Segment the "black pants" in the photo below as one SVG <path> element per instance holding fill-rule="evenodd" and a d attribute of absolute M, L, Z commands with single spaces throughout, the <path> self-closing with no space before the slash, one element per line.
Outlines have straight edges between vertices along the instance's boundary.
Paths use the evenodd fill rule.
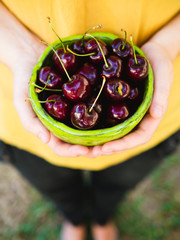
<path fill-rule="evenodd" d="M 87 214 L 90 215 L 91 219 L 101 225 L 105 224 L 111 217 L 116 207 L 126 192 L 134 187 L 138 183 L 158 165 L 162 161 L 163 157 L 174 150 L 178 144 L 180 139 L 180 131 L 156 147 L 125 162 L 106 169 L 101 171 L 88 171 L 74 170 L 67 168 L 54 166 L 40 158 L 29 153 L 8 145 L 6 145 L 1 142 L 1 148 L 2 155 L 8 154 L 10 161 L 20 172 L 23 176 L 43 194 L 53 201 L 54 201 L 60 211 L 64 216 L 67 219 L 75 225 L 83 223 Z"/>

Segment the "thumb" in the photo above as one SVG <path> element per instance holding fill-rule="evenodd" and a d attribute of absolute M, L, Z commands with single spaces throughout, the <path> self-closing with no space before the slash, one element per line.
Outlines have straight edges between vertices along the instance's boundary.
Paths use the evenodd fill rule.
<path fill-rule="evenodd" d="M 153 118 L 162 118 L 166 111 L 168 104 L 168 100 L 172 82 L 173 78 L 173 69 L 172 62 L 170 61 L 168 56 L 165 50 L 155 43 L 151 42 L 147 44 L 145 44 L 142 48 L 142 49 L 146 55 L 149 60 L 153 70 L 154 78 L 154 91 L 153 96 L 152 103 L 150 107 L 150 113 Z"/>

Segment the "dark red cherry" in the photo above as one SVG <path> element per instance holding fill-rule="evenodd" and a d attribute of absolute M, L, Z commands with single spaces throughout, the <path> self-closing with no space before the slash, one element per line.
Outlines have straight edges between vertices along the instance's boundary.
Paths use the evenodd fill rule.
<path fill-rule="evenodd" d="M 63 122 L 68 119 L 69 113 L 69 106 L 67 100 L 61 96 L 57 95 L 50 95 L 46 100 L 45 107 L 48 112 L 50 115 L 58 120 Z M 50 100 L 56 100 L 54 101 L 48 101 Z"/>
<path fill-rule="evenodd" d="M 86 53 L 96 53 L 93 55 L 89 56 L 89 57 L 93 63 L 97 64 L 98 63 L 102 63 L 104 61 L 103 58 L 101 51 L 95 39 L 92 39 L 88 41 L 85 45 L 85 46 Z M 98 39 L 97 41 L 98 41 L 100 45 L 105 56 L 109 55 L 108 54 L 108 49 L 106 44 L 102 41 Z"/>
<path fill-rule="evenodd" d="M 88 100 L 87 105 L 89 106 L 89 110 L 91 108 L 93 104 L 94 104 L 94 107 L 93 107 L 96 112 L 100 114 L 101 112 L 102 114 L 102 101 L 100 101 L 100 99 L 97 100 L 95 104 L 94 103 L 95 102 L 96 96 L 92 96 L 94 97 L 90 97 L 92 98 Z"/>
<path fill-rule="evenodd" d="M 127 99 L 127 102 L 130 109 L 131 114 L 132 114 L 136 111 L 138 107 L 141 103 L 143 99 L 143 94 L 141 88 L 135 86 L 131 86 L 131 89 Z"/>
<path fill-rule="evenodd" d="M 72 100 L 70 101 L 77 102 L 86 99 L 90 94 L 91 90 L 91 86 L 87 78 L 80 74 L 76 74 L 71 77 L 71 81 L 64 83 L 62 87 L 63 93 L 67 99 Z"/>
<path fill-rule="evenodd" d="M 88 79 L 91 85 L 94 85 L 97 81 L 98 77 L 96 68 L 90 63 L 85 63 L 78 71 L 77 73 L 82 75 Z"/>
<path fill-rule="evenodd" d="M 82 39 L 78 40 L 73 44 L 73 49 L 76 53 L 81 54 L 85 54 L 86 53 L 85 50 L 85 45 L 87 41 L 87 40 L 82 41 Z"/>
<path fill-rule="evenodd" d="M 124 120 L 129 116 L 129 110 L 126 104 L 124 103 L 114 103 L 116 104 L 111 104 L 108 109 L 108 115 L 110 119 L 121 120 L 119 121 Z"/>
<path fill-rule="evenodd" d="M 107 58 L 108 67 L 107 68 L 105 64 L 104 63 L 102 70 L 101 75 L 103 75 L 107 78 L 105 79 L 115 78 L 119 78 L 121 76 L 122 68 L 122 61 L 119 57 L 115 56 L 111 56 Z"/>
<path fill-rule="evenodd" d="M 56 52 L 62 61 L 62 64 L 63 62 L 65 68 L 69 74 L 73 74 L 76 70 L 78 65 L 78 60 L 77 56 L 76 56 L 69 52 L 64 52 L 64 49 L 63 48 L 59 48 Z M 54 52 L 53 59 L 55 66 L 60 73 L 64 75 L 65 75 L 65 72 L 56 54 Z"/>
<path fill-rule="evenodd" d="M 127 41 L 124 47 L 124 49 L 122 49 L 124 44 L 124 40 L 120 38 L 116 38 L 118 39 L 113 40 L 111 44 L 111 45 L 113 52 L 123 60 L 127 60 L 129 57 L 133 56 L 133 49 L 131 45 L 131 43 L 130 45 Z"/>
<path fill-rule="evenodd" d="M 47 88 L 56 89 L 60 88 L 62 86 L 63 82 L 62 78 L 52 67 L 48 66 L 41 68 L 40 72 L 39 73 L 39 81 L 42 86 L 45 86 L 45 84 Z M 47 82 L 48 80 L 48 84 Z"/>
<path fill-rule="evenodd" d="M 84 103 L 78 103 L 72 108 L 71 113 L 71 122 L 76 128 L 81 129 L 90 129 L 94 127 L 97 123 L 99 118 L 99 115 L 93 108 L 91 112 L 89 112 L 89 107 Z"/>
<path fill-rule="evenodd" d="M 142 80 L 146 78 L 148 74 L 148 63 L 146 59 L 145 57 L 144 59 L 144 57 L 140 55 L 136 55 L 137 60 L 137 64 L 135 61 L 135 59 L 134 57 L 130 57 L 127 64 L 127 75 L 134 81 L 138 81 Z"/>
<path fill-rule="evenodd" d="M 139 99 L 140 95 L 139 90 L 137 87 L 131 87 L 130 92 L 128 96 L 128 99 L 131 100 L 135 100 Z"/>
<path fill-rule="evenodd" d="M 122 80 L 117 79 L 113 79 L 108 81 L 107 81 L 104 87 L 104 91 L 107 97 L 112 100 L 114 101 L 118 101 L 124 99 L 128 96 L 130 92 L 130 88 L 129 84 Z"/>

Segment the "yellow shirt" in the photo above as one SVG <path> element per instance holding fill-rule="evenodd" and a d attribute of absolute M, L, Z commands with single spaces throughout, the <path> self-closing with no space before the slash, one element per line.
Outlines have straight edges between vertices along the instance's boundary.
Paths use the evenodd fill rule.
<path fill-rule="evenodd" d="M 175 16 L 179 10 L 180 5 L 179 0 L 164 1 L 164 0 L 109 0 L 54 0 L 33 0 L 29 1 L 19 0 L 14 1 L 4 0 L 4 4 L 12 11 L 23 24 L 43 39 L 50 43 L 57 39 L 51 30 L 48 24 L 46 16 L 50 16 L 56 30 L 61 37 L 65 37 L 71 35 L 84 33 L 87 29 L 98 24 L 102 24 L 104 32 L 110 32 L 122 36 L 121 28 L 126 29 L 129 34 L 133 34 L 135 44 L 140 45 L 146 41 L 159 29 Z M 98 157 L 93 159 L 81 157 L 73 158 L 68 158 L 56 156 L 50 149 L 34 136 L 25 131 L 21 123 L 13 105 L 13 91 L 12 84 L 13 80 L 11 72 L 4 65 L 0 64 L 0 138 L 7 143 L 13 145 L 37 155 L 56 165 L 80 169 L 99 170 L 126 160 L 131 157 L 136 155 L 158 144 L 180 128 L 180 99 L 179 95 L 180 83 L 180 56 L 174 61 L 174 80 L 170 96 L 168 109 L 161 123 L 153 137 L 148 143 L 120 154 Z"/>

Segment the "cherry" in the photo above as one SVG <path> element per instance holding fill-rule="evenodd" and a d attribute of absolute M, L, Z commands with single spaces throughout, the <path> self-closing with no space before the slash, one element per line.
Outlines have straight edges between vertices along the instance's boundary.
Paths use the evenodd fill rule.
<path fill-rule="evenodd" d="M 127 68 L 127 75 L 134 81 L 140 81 L 146 78 L 148 74 L 148 63 L 146 59 L 142 56 L 140 55 L 136 55 L 137 63 L 134 58 L 135 57 L 131 57 L 128 61 Z"/>
<path fill-rule="evenodd" d="M 105 63 L 103 66 L 102 70 L 101 75 L 104 75 L 107 79 L 114 78 L 119 78 L 121 76 L 122 68 L 122 61 L 119 57 L 115 56 L 109 56 L 111 57 L 107 58 L 107 65 Z M 108 68 L 107 66 L 108 65 Z"/>
<path fill-rule="evenodd" d="M 68 72 L 69 74 L 73 74 L 76 70 L 78 65 L 78 58 L 73 54 L 69 52 L 64 52 L 64 49 L 62 48 L 60 48 L 56 50 L 57 55 L 55 54 L 53 55 L 53 59 L 55 66 L 60 73 L 64 75 L 65 74 L 64 69 L 62 66 L 62 65 L 59 61 L 58 57 L 56 56 L 58 55 L 62 61 L 64 66 Z"/>
<path fill-rule="evenodd" d="M 105 93 L 108 98 L 114 101 L 118 101 L 123 99 L 127 97 L 128 96 L 130 92 L 130 88 L 129 84 L 122 80 L 117 79 L 114 79 L 107 81 L 105 85 L 104 90 Z"/>
<path fill-rule="evenodd" d="M 116 56 L 110 56 L 107 60 L 106 58 L 102 48 L 100 44 L 97 39 L 92 36 L 93 35 L 87 34 L 90 36 L 94 39 L 96 43 L 99 48 L 99 50 L 101 53 L 102 57 L 104 61 L 103 69 L 101 71 L 101 76 L 107 77 L 105 78 L 108 79 L 116 77 L 120 77 L 121 71 L 122 60 Z M 93 57 L 96 55 L 92 55 L 89 57 Z"/>
<path fill-rule="evenodd" d="M 82 75 L 88 79 L 91 85 L 94 85 L 97 81 L 98 77 L 96 68 L 91 64 L 89 63 L 85 63 L 78 71 L 77 73 Z"/>
<path fill-rule="evenodd" d="M 134 57 L 130 57 L 127 64 L 127 75 L 134 81 L 138 81 L 142 80 L 146 78 L 148 74 L 148 63 L 145 57 L 144 57 L 140 55 L 136 55 L 135 52 L 134 46 L 132 40 L 132 36 L 130 36 L 130 40 L 132 44 L 134 53 Z"/>
<path fill-rule="evenodd" d="M 105 76 L 107 80 L 108 79 L 116 77 L 118 77 L 116 78 L 120 77 L 121 71 L 122 60 L 116 56 L 110 56 L 107 60 L 106 58 L 102 48 L 100 44 L 97 39 L 93 37 L 93 36 L 89 34 L 95 41 L 98 46 L 101 53 L 102 57 L 104 61 L 104 63 L 103 67 L 101 71 L 101 76 Z M 96 55 L 92 55 L 89 57 L 93 57 Z"/>
<path fill-rule="evenodd" d="M 103 78 L 102 82 L 101 87 L 93 103 L 89 111 L 90 113 L 96 104 L 101 94 L 103 89 L 106 82 L 106 79 L 104 75 Z"/>
<path fill-rule="evenodd" d="M 99 115 L 101 112 L 101 115 L 100 114 L 98 120 L 101 117 L 102 119 L 102 104 L 100 102 L 99 98 L 101 94 L 103 89 L 106 82 L 106 79 L 104 75 L 103 78 L 102 82 L 101 87 L 96 97 L 91 98 L 87 105 L 88 105 L 89 109 L 89 115 L 94 109 Z"/>
<path fill-rule="evenodd" d="M 87 78 L 82 75 L 78 74 L 72 76 L 71 81 L 68 82 L 63 84 L 62 89 L 64 94 L 66 98 L 74 102 L 77 102 L 86 99 L 90 94 L 91 90 L 91 86 Z"/>
<path fill-rule="evenodd" d="M 85 45 L 87 41 L 87 40 L 84 39 L 86 34 L 91 30 L 94 30 L 102 27 L 101 26 L 99 23 L 99 25 L 89 28 L 83 35 L 83 37 L 75 42 L 74 42 L 73 46 L 73 50 L 77 53 L 81 54 L 85 54 L 86 53 L 85 50 Z"/>
<path fill-rule="evenodd" d="M 48 88 L 53 89 L 57 89 L 61 87 L 63 83 L 63 79 L 62 78 L 52 67 L 48 66 L 41 68 L 40 72 L 39 73 L 39 81 L 42 86 L 46 86 Z"/>
<path fill-rule="evenodd" d="M 87 53 L 94 53 L 93 55 L 89 56 L 89 57 L 93 63 L 98 64 L 96 63 L 101 63 L 103 61 L 103 57 L 102 52 L 103 52 L 105 57 L 106 56 L 108 55 L 108 49 L 106 44 L 102 41 L 98 39 L 97 41 L 92 35 L 88 34 L 86 35 L 89 36 L 90 36 L 94 38 L 95 39 L 90 39 L 85 45 L 86 54 Z"/>
<path fill-rule="evenodd" d="M 131 114 L 134 114 L 132 113 L 136 112 L 137 109 L 141 102 L 142 102 L 143 96 L 141 88 L 134 86 L 131 85 L 131 89 L 129 94 L 127 98 L 127 102 L 129 107 L 130 107 Z"/>
<path fill-rule="evenodd" d="M 85 47 L 84 46 L 87 41 L 88 40 L 84 40 L 84 44 L 82 40 L 83 39 L 80 39 L 76 41 L 73 45 L 73 47 L 72 47 L 75 52 L 81 54 L 85 54 L 86 52 L 85 51 Z"/>
<path fill-rule="evenodd" d="M 66 75 L 69 80 L 69 82 L 63 84 L 62 89 L 64 94 L 66 98 L 72 101 L 76 101 L 75 102 L 83 100 L 87 97 L 89 96 L 91 90 L 91 86 L 87 78 L 82 75 L 78 74 L 74 75 L 70 78 L 70 77 L 62 61 L 52 46 L 45 42 L 42 42 L 47 45 L 53 50 L 66 74 Z"/>
<path fill-rule="evenodd" d="M 76 56 L 69 52 L 67 52 L 63 42 L 59 36 L 54 29 L 52 25 L 49 16 L 48 18 L 49 24 L 52 30 L 59 39 L 62 46 L 63 47 L 56 50 L 56 55 L 54 52 L 53 59 L 55 66 L 60 73 L 64 75 L 65 74 L 64 67 L 70 74 L 74 73 L 78 65 L 78 58 Z M 59 61 L 59 57 L 61 59 L 62 63 Z M 62 65 L 63 62 L 64 68 Z"/>
<path fill-rule="evenodd" d="M 99 118 L 99 115 L 93 108 L 91 112 L 89 112 L 89 107 L 84 103 L 78 103 L 72 108 L 71 113 L 71 122 L 73 125 L 74 126 L 79 129 L 90 129 L 94 127 L 97 123 Z"/>
<path fill-rule="evenodd" d="M 92 106 L 93 106 L 93 107 L 96 112 L 100 114 L 101 112 L 102 114 L 102 103 L 99 99 L 95 102 L 95 99 L 96 101 L 96 97 L 94 96 L 92 97 L 90 97 L 92 98 L 88 100 L 87 105 L 89 106 L 89 110 Z M 96 103 L 94 104 L 94 103 L 94 102 Z M 92 105 L 95 104 L 94 105 L 94 106 Z"/>
<path fill-rule="evenodd" d="M 121 30 L 125 32 L 125 40 L 124 40 L 120 38 L 116 38 L 116 39 L 112 41 L 111 46 L 114 53 L 119 56 L 122 60 L 126 60 L 131 56 L 133 55 L 133 49 L 131 45 L 132 44 L 130 44 L 126 41 L 127 37 L 127 34 L 125 30 L 121 29 Z"/>
<path fill-rule="evenodd" d="M 138 100 L 140 96 L 139 89 L 136 87 L 131 87 L 130 92 L 128 96 L 128 99 L 131 100 Z"/>
<path fill-rule="evenodd" d="M 76 104 L 73 108 L 71 112 L 71 121 L 74 126 L 80 129 L 90 129 L 94 127 L 98 122 L 99 118 L 99 115 L 98 110 L 100 113 L 101 109 L 102 108 L 98 108 L 98 104 L 97 103 L 100 95 L 102 91 L 106 81 L 106 79 L 103 75 L 103 79 L 101 88 L 98 94 L 95 99 L 95 101 L 93 98 L 93 102 L 91 106 L 90 105 L 89 107 L 90 101 L 89 104 L 81 103 Z"/>
<path fill-rule="evenodd" d="M 63 121 L 68 120 L 69 110 L 69 105 L 66 99 L 59 95 L 55 95 L 55 94 L 48 97 L 45 102 L 45 107 L 49 114 L 53 117 L 60 121 L 65 122 Z"/>
<path fill-rule="evenodd" d="M 145 58 L 135 54 L 133 43 L 132 46 L 126 42 L 126 32 L 125 35 L 125 40 L 120 39 L 116 39 L 111 43 L 112 49 L 103 42 L 86 32 L 83 37 L 70 46 L 70 50 L 66 44 L 66 49 L 61 40 L 61 48 L 56 50 L 50 45 L 46 44 L 54 51 L 53 61 L 55 57 L 61 69 L 60 72 L 53 69 L 53 65 L 44 67 L 39 72 L 38 86 L 34 82 L 36 92 L 40 93 L 38 97 L 45 106 L 44 106 L 47 111 L 53 118 L 63 122 L 72 127 L 83 130 L 90 129 L 100 129 L 119 124 L 136 112 L 138 107 L 142 101 L 143 91 L 144 93 L 145 82 L 141 82 L 141 73 L 137 79 L 133 76 L 134 72 L 129 69 L 144 66 L 147 64 L 139 62 L 139 58 L 144 60 Z M 74 69 L 68 62 L 70 69 L 66 65 L 66 54 L 72 54 L 77 60 Z M 62 91 L 61 95 L 55 95 L 55 91 Z M 94 38 L 89 40 L 85 38 L 86 36 Z M 112 48 L 116 42 L 118 48 Z M 110 50 L 113 55 L 107 55 Z M 119 50 L 122 56 L 117 55 Z M 64 81 L 65 75 L 66 73 L 66 80 Z M 58 78 L 57 85 L 55 85 Z M 64 60 L 62 56 L 65 56 Z"/>
<path fill-rule="evenodd" d="M 125 120 L 129 115 L 129 110 L 126 104 L 124 103 L 114 103 L 116 104 L 111 104 L 108 109 L 108 114 L 109 118 L 113 120 L 114 119 L 120 121 Z"/>

